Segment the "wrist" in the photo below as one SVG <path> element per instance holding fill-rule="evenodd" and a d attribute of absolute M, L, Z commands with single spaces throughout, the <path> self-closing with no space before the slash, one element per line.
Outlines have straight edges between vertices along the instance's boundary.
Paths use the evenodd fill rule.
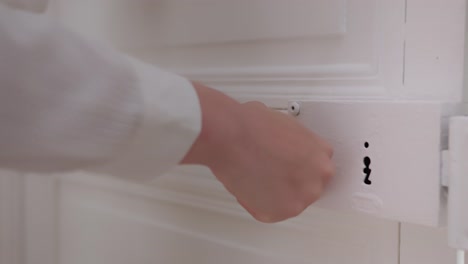
<path fill-rule="evenodd" d="M 235 139 L 239 133 L 240 125 L 240 104 L 226 95 L 220 92 L 198 83 L 192 83 L 195 89 L 199 98 L 202 115 L 202 128 L 198 137 L 187 154 L 180 164 L 195 164 L 204 165 L 210 167 L 216 166 L 221 157 L 228 154 L 229 147 Z"/>

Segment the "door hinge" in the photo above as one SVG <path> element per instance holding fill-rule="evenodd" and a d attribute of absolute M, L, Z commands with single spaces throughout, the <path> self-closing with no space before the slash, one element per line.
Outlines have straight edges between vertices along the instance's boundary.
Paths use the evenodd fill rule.
<path fill-rule="evenodd" d="M 450 246 L 459 250 L 468 250 L 468 117 L 464 116 L 458 116 L 450 118 L 449 131 L 449 149 L 442 152 L 442 157 L 441 180 L 442 185 L 448 187 L 448 234 Z M 459 251 L 459 257 L 463 256 L 463 251 Z"/>

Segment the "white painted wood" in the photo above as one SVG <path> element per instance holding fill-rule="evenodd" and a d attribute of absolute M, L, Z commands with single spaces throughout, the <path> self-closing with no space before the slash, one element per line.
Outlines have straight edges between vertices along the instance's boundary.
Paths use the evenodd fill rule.
<path fill-rule="evenodd" d="M 450 121 L 449 154 L 450 177 L 449 181 L 448 204 L 448 221 L 449 245 L 454 248 L 464 250 L 468 250 L 468 195 L 467 191 L 468 187 L 468 165 L 467 161 L 468 155 L 468 117 L 453 117 Z"/>
<path fill-rule="evenodd" d="M 232 1 L 198 0 L 101 0 L 57 0 L 52 7 L 53 14 L 70 27 L 88 36 L 111 42 L 114 46 L 140 58 L 205 82 L 234 96 L 241 101 L 259 99 L 274 107 L 284 107 L 290 99 L 397 99 L 433 100 L 439 102 L 459 102 L 461 97 L 461 82 L 463 21 L 465 0 L 341 0 L 287 1 L 290 10 L 283 8 L 285 1 L 277 0 Z M 11 197 L 13 188 L 26 188 L 25 208 L 27 217 L 24 228 L 11 218 L 22 214 L 16 199 L 7 201 L 0 211 L 0 259 L 9 263 L 48 263 L 52 264 L 95 263 L 329 263 L 429 264 L 450 263 L 452 254 L 445 254 L 445 245 L 441 240 L 443 231 L 434 234 L 431 229 L 403 225 L 400 248 L 398 224 L 361 215 L 340 214 L 316 209 L 309 210 L 299 218 L 274 226 L 261 225 L 252 221 L 206 170 L 183 168 L 148 186 L 144 186 L 80 174 L 54 180 L 28 177 L 26 187 L 8 180 L 0 195 Z M 3 241 L 22 236 L 23 230 L 27 230 L 27 243 L 15 247 Z M 188 14 L 189 27 L 171 18 L 170 14 Z M 225 10 L 243 10 L 247 2 L 258 6 L 236 16 Z M 250 26 L 244 26 L 254 17 L 263 18 L 251 22 Z M 206 4 L 210 8 L 202 9 L 198 4 Z M 16 208 L 13 215 L 3 213 Z M 273 7 L 259 7 L 266 2 Z M 210 23 L 217 15 L 223 18 Z"/>
<path fill-rule="evenodd" d="M 407 0 L 405 36 L 405 89 L 399 96 L 419 99 L 424 98 L 435 100 L 461 102 L 463 93 L 464 65 L 466 0 L 452 0 L 448 1 L 430 0 Z"/>
<path fill-rule="evenodd" d="M 347 211 L 356 211 L 393 220 L 434 226 L 438 226 L 443 209 L 440 179 L 440 144 L 441 106 L 437 103 L 396 102 L 388 101 L 366 102 L 353 100 L 354 101 L 301 101 L 300 113 L 297 120 L 329 142 L 333 147 L 336 166 L 336 175 L 332 180 L 325 195 L 318 203 L 321 207 Z M 370 169 L 370 175 L 366 179 L 365 168 Z M 364 162 L 368 159 L 368 167 Z"/>
<path fill-rule="evenodd" d="M 24 201 L 24 243 L 23 248 L 24 264 L 58 264 L 57 260 L 59 252 L 58 235 L 58 221 L 60 217 L 60 211 L 58 210 L 59 194 L 58 180 L 53 175 L 34 175 L 30 174 L 25 176 L 25 181 L 24 188 L 25 192 L 23 197 Z"/>
<path fill-rule="evenodd" d="M 55 178 L 51 176 L 27 175 L 15 172 L 1 171 L 0 174 L 0 264 L 57 264 L 56 259 L 59 250 L 58 243 L 58 227 L 57 223 L 59 215 L 58 206 L 58 191 Z"/>
<path fill-rule="evenodd" d="M 23 181 L 24 179 L 21 174 L 7 171 L 0 171 L 0 264 L 23 264 L 23 252 L 24 248 L 23 229 L 24 216 L 23 213 L 23 202 L 24 196 Z"/>
<path fill-rule="evenodd" d="M 448 246 L 447 229 L 443 228 L 438 229 L 409 224 L 402 224 L 401 233 L 401 251 L 400 264 L 456 264 L 456 251 Z"/>
<path fill-rule="evenodd" d="M 230 1 L 201 0 L 193 1 L 182 0 L 136 1 L 124 0 L 84 1 L 62 0 L 58 9 L 62 19 L 71 27 L 92 37 L 111 41 L 115 46 L 143 59 L 213 85 L 228 92 L 247 94 L 254 93 L 295 96 L 374 97 L 420 99 L 459 102 L 462 94 L 465 0 L 419 0 L 415 1 L 397 0 L 361 0 L 345 1 L 341 0 L 287 1 L 280 0 Z"/>
<path fill-rule="evenodd" d="M 297 0 L 284 1 L 256 0 L 225 1 L 209 0 L 188 1 L 184 0 L 173 0 L 171 1 L 155 1 L 150 4 L 142 2 L 131 5 L 130 12 L 125 12 L 123 18 L 128 20 L 119 22 L 123 24 L 138 25 L 138 30 L 130 30 L 125 32 L 114 30 L 111 34 L 120 34 L 116 38 L 133 46 L 141 46 L 142 42 L 147 46 L 177 46 L 199 44 L 207 44 L 261 40 L 286 39 L 315 36 L 338 36 L 346 33 L 346 0 L 317 0 L 313 1 Z M 128 7 L 128 3 L 124 6 Z"/>
<path fill-rule="evenodd" d="M 82 1 L 62 0 L 59 8 L 62 20 L 71 27 L 91 37 L 109 40 L 117 47 L 143 59 L 211 84 L 226 91 L 241 93 L 259 92 L 266 94 L 284 95 L 349 96 L 381 97 L 389 95 L 389 90 L 396 92 L 402 88 L 403 71 L 404 25 L 405 1 L 372 0 L 334 1 L 288 1 L 289 9 L 281 8 L 286 1 L 280 0 L 257 0 L 254 5 L 269 2 L 264 8 L 253 8 L 247 12 L 234 12 L 231 19 L 214 19 L 229 10 L 243 10 L 250 1 L 156 1 L 152 2 L 123 0 L 115 1 Z M 205 43 L 161 46 L 154 39 L 164 39 L 157 27 L 166 16 L 155 15 L 162 11 L 164 5 L 171 10 L 179 6 L 185 7 L 183 11 L 174 11 L 194 14 L 209 19 L 213 26 L 195 31 L 206 37 Z M 264 27 L 262 17 L 270 21 L 275 16 L 295 17 L 288 20 L 291 25 L 286 31 L 275 21 L 259 39 L 250 37 L 250 29 L 256 32 Z M 227 42 L 225 28 L 235 28 L 239 29 Z M 304 29 L 291 26 L 302 21 L 309 24 Z M 252 25 L 238 28 L 238 24 L 249 20 Z M 208 9 L 193 8 L 199 4 L 210 4 Z M 182 17 L 182 21 L 193 21 L 192 17 Z M 172 33 L 178 36 L 182 34 L 170 28 Z M 292 37 L 287 34 L 304 35 L 303 37 Z M 254 16 L 259 19 L 255 20 L 247 19 Z M 86 22 L 82 19 L 86 13 Z"/>
<path fill-rule="evenodd" d="M 84 263 L 220 263 L 315 263 L 319 260 L 323 263 L 370 263 L 393 264 L 398 262 L 398 224 L 357 215 L 343 215 L 311 208 L 302 218 L 275 225 L 260 224 L 251 219 L 226 192 L 220 196 L 233 208 L 220 207 L 216 210 L 193 206 L 190 193 L 172 193 L 158 185 L 147 187 L 77 174 L 70 177 L 62 182 L 61 201 L 61 264 Z M 181 200 L 182 204 L 173 202 Z M 209 204 L 211 199 L 205 199 Z"/>

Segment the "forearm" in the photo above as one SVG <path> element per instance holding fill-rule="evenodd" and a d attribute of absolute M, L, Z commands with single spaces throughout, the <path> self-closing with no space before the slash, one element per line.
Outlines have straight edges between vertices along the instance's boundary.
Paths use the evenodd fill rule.
<path fill-rule="evenodd" d="M 133 89 L 137 84 L 137 78 L 129 63 L 99 46 L 92 44 L 43 16 L 7 8 L 0 4 L 0 87 L 0 123 L 0 167 L 41 172 L 52 172 L 86 167 L 104 162 L 112 157 L 123 145 L 133 132 L 142 113 L 141 95 L 137 89 Z"/>
<path fill-rule="evenodd" d="M 199 134 L 201 122 L 198 98 L 190 82 L 182 77 L 161 70 L 156 67 L 128 57 L 108 47 L 86 39 L 43 16 L 6 8 L 0 4 L 0 104 L 0 168 L 48 173 L 78 169 L 92 169 L 96 172 L 110 174 L 126 179 L 147 180 L 155 178 L 179 163 Z"/>

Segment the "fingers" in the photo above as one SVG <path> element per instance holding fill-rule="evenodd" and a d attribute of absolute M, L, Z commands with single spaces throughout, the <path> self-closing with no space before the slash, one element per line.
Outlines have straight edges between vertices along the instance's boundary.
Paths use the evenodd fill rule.
<path fill-rule="evenodd" d="M 267 108 L 267 107 L 264 103 L 257 101 L 250 101 L 242 104 L 247 107 L 258 108 Z"/>
<path fill-rule="evenodd" d="M 275 218 L 268 214 L 262 213 L 257 212 L 248 206 L 247 203 L 246 203 L 239 199 L 237 199 L 238 203 L 255 219 L 260 222 L 265 223 L 274 223 L 282 220 L 275 220 L 273 219 Z"/>
<path fill-rule="evenodd" d="M 333 148 L 328 142 L 318 135 L 313 132 L 311 132 L 313 136 L 316 140 L 315 142 L 318 146 L 320 148 L 326 153 L 329 158 L 332 158 L 334 154 L 334 152 Z"/>
<path fill-rule="evenodd" d="M 324 142 L 322 147 L 324 148 L 325 153 L 327 153 L 328 157 L 331 158 L 333 157 L 334 153 L 333 147 L 327 143 L 325 142 Z"/>
<path fill-rule="evenodd" d="M 282 197 L 286 200 L 281 200 L 276 202 L 274 207 L 270 208 L 271 210 L 264 211 L 260 210 L 256 210 L 251 207 L 245 202 L 237 198 L 238 203 L 255 219 L 260 222 L 265 223 L 274 223 L 298 216 L 312 204 L 319 200 L 324 190 L 327 183 L 331 179 L 332 172 L 328 172 L 324 174 L 323 179 L 319 179 L 314 183 L 304 187 L 304 188 L 300 193 L 300 198 L 296 198 L 290 201 L 286 201 L 287 197 Z"/>
<path fill-rule="evenodd" d="M 240 205 L 259 222 L 268 223 L 278 222 L 297 216 L 319 199 L 326 186 L 335 173 L 335 169 L 332 161 L 333 153 L 333 147 L 319 136 L 302 125 L 294 117 L 270 110 L 264 103 L 252 101 L 242 104 L 243 122 L 248 133 L 243 134 L 241 148 L 236 148 L 237 151 L 243 151 L 241 155 L 235 155 L 242 158 L 230 160 L 235 164 L 229 167 L 230 173 L 225 175 L 232 175 L 224 182 L 227 189 L 235 195 Z M 215 175 L 222 175 L 221 171 Z M 224 171 L 227 168 L 219 168 Z M 236 178 L 230 178 L 233 174 Z"/>
<path fill-rule="evenodd" d="M 325 190 L 327 186 L 333 177 L 335 173 L 335 169 L 332 163 L 328 160 L 320 164 L 320 172 L 317 172 L 318 175 L 311 176 L 315 180 L 307 182 L 309 184 L 304 185 L 302 191 L 303 198 L 305 202 L 307 208 L 311 204 L 319 200 L 319 199 Z"/>
<path fill-rule="evenodd" d="M 256 220 L 263 223 L 275 223 L 299 216 L 302 212 L 319 199 L 324 189 L 325 184 L 325 179 L 320 179 L 318 176 L 314 182 L 304 186 L 302 186 L 302 190 L 297 190 L 296 192 L 282 195 L 278 194 L 278 200 L 274 201 L 273 200 L 269 206 L 255 208 L 250 206 L 247 202 L 237 199 L 238 203 Z"/>
<path fill-rule="evenodd" d="M 327 185 L 333 177 L 334 176 L 336 172 L 334 164 L 329 156 L 326 157 L 325 156 L 319 166 L 320 170 L 321 179 L 323 180 L 325 186 L 326 185 Z"/>

